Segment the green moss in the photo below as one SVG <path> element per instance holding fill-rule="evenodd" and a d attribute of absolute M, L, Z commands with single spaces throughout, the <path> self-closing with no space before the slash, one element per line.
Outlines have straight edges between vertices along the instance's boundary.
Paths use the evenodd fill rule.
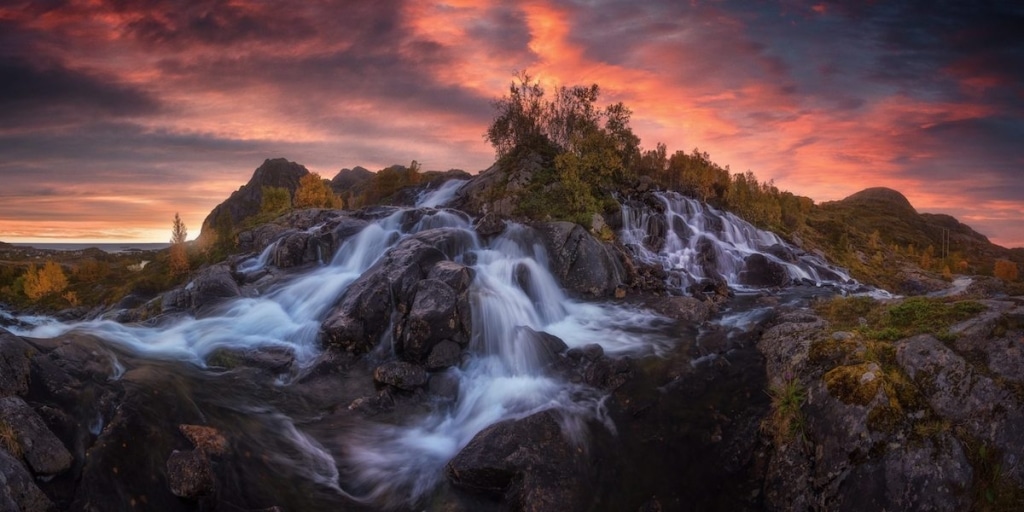
<path fill-rule="evenodd" d="M 834 368 L 826 373 L 823 378 L 829 393 L 845 403 L 849 404 L 866 405 L 872 401 L 877 395 L 882 381 L 877 366 L 870 363 L 861 363 L 861 364 L 842 366 Z M 869 372 L 873 374 L 873 378 L 863 379 Z"/>

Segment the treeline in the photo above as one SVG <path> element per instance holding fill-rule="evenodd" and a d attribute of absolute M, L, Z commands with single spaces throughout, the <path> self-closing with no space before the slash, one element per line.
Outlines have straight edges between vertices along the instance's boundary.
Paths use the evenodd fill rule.
<path fill-rule="evenodd" d="M 542 161 L 518 201 L 520 214 L 532 218 L 550 217 L 571 220 L 589 226 L 594 215 L 618 208 L 612 194 L 644 186 L 677 191 L 732 211 L 758 226 L 788 233 L 800 229 L 813 204 L 810 199 L 778 190 L 771 181 L 761 183 L 752 172 L 734 173 L 712 161 L 709 154 L 696 149 L 669 154 L 666 146 L 661 143 L 646 151 L 630 126 L 631 110 L 621 102 L 599 108 L 600 89 L 598 85 L 556 87 L 550 97 L 544 87 L 525 72 L 516 75 L 507 95 L 492 102 L 497 114 L 484 135 L 494 148 L 500 165 L 512 169 L 523 159 L 539 156 Z"/>

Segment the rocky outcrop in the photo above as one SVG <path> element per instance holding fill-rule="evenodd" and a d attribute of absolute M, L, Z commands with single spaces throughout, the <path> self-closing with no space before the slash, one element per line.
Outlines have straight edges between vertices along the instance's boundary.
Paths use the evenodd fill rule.
<path fill-rule="evenodd" d="M 183 311 L 195 314 L 204 312 L 224 300 L 240 296 L 241 292 L 230 267 L 227 263 L 220 263 L 203 269 L 183 287 L 164 293 L 162 304 L 164 313 Z"/>
<path fill-rule="evenodd" d="M 36 485 L 32 476 L 15 457 L 5 451 L 2 445 L 0 445 L 0 510 L 12 512 L 49 512 L 57 509 L 50 500 Z"/>
<path fill-rule="evenodd" d="M 746 257 L 744 270 L 740 272 L 739 279 L 741 284 L 758 287 L 780 287 L 788 285 L 791 280 L 786 268 L 782 265 L 770 259 L 763 254 L 755 253 Z"/>
<path fill-rule="evenodd" d="M 758 346 L 764 357 L 774 395 L 802 401 L 798 411 L 786 406 L 800 426 L 775 440 L 765 479 L 765 506 L 770 510 L 861 510 L 865 508 L 899 510 L 967 510 L 978 504 L 975 500 L 1010 505 L 1024 487 L 1018 459 L 1024 448 L 1024 401 L 1020 374 L 999 375 L 995 369 L 1005 360 L 1014 361 L 1021 329 L 1012 319 L 1017 309 L 1010 303 L 989 303 L 989 311 L 952 329 L 958 339 L 948 344 L 927 333 L 891 342 L 866 339 L 857 333 L 832 331 L 826 322 L 809 310 L 786 312 L 761 337 Z M 766 419 L 768 431 L 779 425 Z"/>
<path fill-rule="evenodd" d="M 31 346 L 4 329 L 0 328 L 0 398 L 16 395 L 24 395 L 29 390 L 31 364 L 30 359 L 34 352 Z"/>
<path fill-rule="evenodd" d="M 32 471 L 40 475 L 53 475 L 66 471 L 70 466 L 72 458 L 69 452 L 61 442 L 47 427 L 38 414 L 19 397 L 0 398 L 0 416 L 1 420 L 13 437 L 13 443 Z"/>
<path fill-rule="evenodd" d="M 304 166 L 287 160 L 283 158 L 265 160 L 263 164 L 255 170 L 249 182 L 236 191 L 227 199 L 213 209 L 203 221 L 202 230 L 198 239 L 201 243 L 215 238 L 215 226 L 226 221 L 232 226 L 238 226 L 245 219 L 259 212 L 262 200 L 262 191 L 264 187 L 273 187 L 286 188 L 292 196 L 299 185 L 299 180 L 309 172 Z"/>
<path fill-rule="evenodd" d="M 559 510 L 571 511 L 588 509 L 590 505 L 585 489 L 586 473 L 584 451 L 574 442 L 565 437 L 553 411 L 544 411 L 520 420 L 508 420 L 492 425 L 479 433 L 446 465 L 445 472 L 450 482 L 460 488 L 506 500 L 512 510 L 532 510 L 536 511 Z"/>
<path fill-rule="evenodd" d="M 563 287 L 575 293 L 597 297 L 605 297 L 613 295 L 616 289 L 622 285 L 624 271 L 616 255 L 611 250 L 588 233 L 581 225 L 567 222 L 540 223 L 535 226 L 550 256 L 551 270 Z"/>
<path fill-rule="evenodd" d="M 442 228 L 425 231 L 409 237 L 387 252 L 381 259 L 350 286 L 322 326 L 323 337 L 328 345 L 357 353 L 369 351 L 389 328 L 393 329 L 395 352 L 408 361 L 419 363 L 426 359 L 435 345 L 447 339 L 461 344 L 468 342 L 469 326 L 468 287 L 472 280 L 471 270 L 448 260 L 446 253 L 453 254 L 473 243 L 470 235 L 462 230 Z"/>

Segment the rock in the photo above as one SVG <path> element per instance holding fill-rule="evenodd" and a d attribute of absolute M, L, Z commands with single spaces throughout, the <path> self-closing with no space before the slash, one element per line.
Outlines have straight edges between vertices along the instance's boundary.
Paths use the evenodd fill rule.
<path fill-rule="evenodd" d="M 524 362 L 528 367 L 533 368 L 541 367 L 549 365 L 558 359 L 558 355 L 566 351 L 568 347 L 562 339 L 543 331 L 536 331 L 527 326 L 517 326 L 514 333 L 516 346 L 529 347 L 533 360 L 528 362 Z"/>
<path fill-rule="evenodd" d="M 710 316 L 711 310 L 707 303 L 696 298 L 692 297 L 686 297 L 672 296 L 662 298 L 652 303 L 651 308 L 658 313 L 671 318 L 679 319 L 691 324 L 698 325 L 703 324 Z"/>
<path fill-rule="evenodd" d="M 490 426 L 479 433 L 446 465 L 445 472 L 450 482 L 456 487 L 506 500 L 512 510 L 584 510 L 588 508 L 588 493 L 584 490 L 586 461 L 583 450 L 574 443 L 566 439 L 552 411 L 544 411 L 520 420 L 507 420 Z"/>
<path fill-rule="evenodd" d="M 300 179 L 310 172 L 305 167 L 282 158 L 264 160 L 263 164 L 255 170 L 249 182 L 212 210 L 204 220 L 199 238 L 201 245 L 215 241 L 215 230 L 219 223 L 227 222 L 230 226 L 238 226 L 245 219 L 260 212 L 264 187 L 277 187 L 287 189 L 292 195 L 298 187 Z"/>
<path fill-rule="evenodd" d="M 184 436 L 188 438 L 195 448 L 201 452 L 208 455 L 223 455 L 227 449 L 227 440 L 219 430 L 208 426 L 183 424 L 178 427 Z"/>
<path fill-rule="evenodd" d="M 199 314 L 227 299 L 239 297 L 241 293 L 230 267 L 225 261 L 202 269 L 186 286 L 164 293 L 162 306 L 163 312 L 184 311 Z"/>
<path fill-rule="evenodd" d="M 785 267 L 762 254 L 758 253 L 754 253 L 745 258 L 745 266 L 744 270 L 740 272 L 739 279 L 742 284 L 750 286 L 765 287 L 782 287 L 788 285 L 791 279 Z"/>
<path fill-rule="evenodd" d="M 426 385 L 430 376 L 423 367 L 403 361 L 390 361 L 379 366 L 374 370 L 373 375 L 375 381 L 380 383 L 389 385 L 404 390 L 411 391 Z"/>
<path fill-rule="evenodd" d="M 506 229 L 506 221 L 494 213 L 488 213 L 481 217 L 474 225 L 474 230 L 482 237 L 488 237 L 501 234 Z"/>
<path fill-rule="evenodd" d="M 471 281 L 471 271 L 461 270 L 457 264 L 444 264 L 434 275 L 438 278 L 423 286 L 445 293 L 444 301 L 430 296 L 430 290 L 421 295 L 419 306 L 415 303 L 421 281 L 428 277 L 439 263 L 448 259 L 447 254 L 456 254 L 473 244 L 472 235 L 460 229 L 440 228 L 420 232 L 403 240 L 383 256 L 349 287 L 337 305 L 331 311 L 320 329 L 327 344 L 355 353 L 365 352 L 376 345 L 392 321 L 393 314 L 408 315 L 412 309 L 416 311 L 411 329 L 400 316 L 396 322 L 396 346 L 419 363 L 428 353 L 433 344 L 445 338 L 455 337 L 457 341 L 461 333 L 468 332 L 469 310 L 466 296 L 443 281 L 447 280 L 457 286 Z M 415 333 L 415 338 L 407 348 L 407 333 Z M 451 331 L 448 335 L 438 334 Z M 451 293 L 444 289 L 447 285 Z"/>
<path fill-rule="evenodd" d="M 53 475 L 61 473 L 69 469 L 72 461 L 71 455 L 63 444 L 48 428 L 38 414 L 19 397 L 8 397 L 0 399 L 0 419 L 12 432 L 21 452 L 22 456 L 33 472 L 42 475 Z"/>
<path fill-rule="evenodd" d="M 457 376 L 450 372 L 444 372 L 442 373 L 436 373 L 431 375 L 428 384 L 428 389 L 429 393 L 439 398 L 452 401 L 457 400 L 459 392 L 459 380 Z"/>
<path fill-rule="evenodd" d="M 36 485 L 32 476 L 15 457 L 5 451 L 0 443 L 0 510 L 12 512 L 48 512 L 57 509 L 50 500 Z"/>
<path fill-rule="evenodd" d="M 231 369 L 242 367 L 256 368 L 275 373 L 287 372 L 295 364 L 295 354 L 290 348 L 278 347 L 245 348 L 233 347 L 222 347 L 216 349 L 207 356 L 205 362 L 210 366 Z"/>
<path fill-rule="evenodd" d="M 551 271 L 565 289 L 582 294 L 599 297 L 611 296 L 617 287 L 621 285 L 624 272 L 618 259 L 611 250 L 588 233 L 586 229 L 579 225 L 567 222 L 539 223 L 536 227 L 551 258 Z"/>
<path fill-rule="evenodd" d="M 458 295 L 450 286 L 436 279 L 424 279 L 416 284 L 415 297 L 408 315 L 397 337 L 396 350 L 404 360 L 419 362 L 424 360 L 435 344 L 447 339 L 451 339 L 459 335 L 465 338 L 465 331 L 461 325 L 461 321 L 457 306 Z"/>
<path fill-rule="evenodd" d="M 303 231 L 288 234 L 279 239 L 271 254 L 270 261 L 279 268 L 290 268 L 318 262 L 325 257 L 329 257 L 331 249 L 330 244 L 323 242 L 317 235 Z"/>
<path fill-rule="evenodd" d="M 202 452 L 195 450 L 179 451 L 175 449 L 167 461 L 167 472 L 168 484 L 172 493 L 179 497 L 193 499 L 213 494 L 214 488 L 214 479 L 209 460 Z"/>
<path fill-rule="evenodd" d="M 433 371 L 445 369 L 460 364 L 462 348 L 456 343 L 445 339 L 433 347 L 427 359 L 426 365 L 426 369 Z"/>
<path fill-rule="evenodd" d="M 0 398 L 15 395 L 25 395 L 29 389 L 31 369 L 31 356 L 35 351 L 31 346 L 18 337 L 0 327 Z"/>

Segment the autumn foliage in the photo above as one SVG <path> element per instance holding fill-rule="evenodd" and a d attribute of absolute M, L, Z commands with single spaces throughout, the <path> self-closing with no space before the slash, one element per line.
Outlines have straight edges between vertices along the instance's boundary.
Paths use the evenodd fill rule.
<path fill-rule="evenodd" d="M 299 185 L 295 193 L 294 200 L 294 208 L 342 208 L 342 201 L 329 186 L 329 182 L 316 173 L 309 173 L 300 178 Z"/>
<path fill-rule="evenodd" d="M 188 273 L 190 269 L 185 241 L 187 237 L 187 229 L 179 214 L 175 213 L 172 229 L 171 245 L 170 252 L 170 271 L 172 275 L 178 275 Z"/>
<path fill-rule="evenodd" d="M 995 261 L 993 275 L 1005 281 L 1016 281 L 1018 278 L 1018 268 L 1015 262 L 1008 260 L 1001 259 Z"/>
<path fill-rule="evenodd" d="M 24 278 L 24 290 L 26 295 L 31 299 L 35 300 L 50 294 L 63 291 L 68 285 L 68 281 L 60 265 L 53 261 L 47 261 L 40 269 L 34 265 L 30 266 Z"/>

